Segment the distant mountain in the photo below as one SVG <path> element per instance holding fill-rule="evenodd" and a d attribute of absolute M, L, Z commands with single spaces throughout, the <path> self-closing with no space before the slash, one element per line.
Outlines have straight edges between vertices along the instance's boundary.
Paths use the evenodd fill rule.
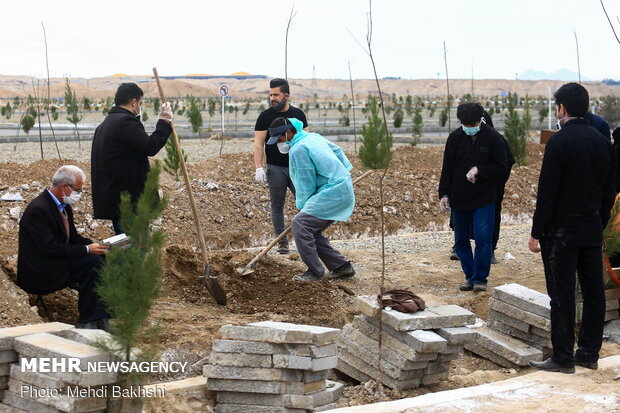
<path fill-rule="evenodd" d="M 580 78 L 577 72 L 566 69 L 561 69 L 551 73 L 530 69 L 529 69 L 517 75 L 519 80 L 549 80 L 572 81 L 576 81 Z M 591 79 L 586 76 L 585 77 L 582 73 L 581 78 L 582 81 L 590 81 Z"/>

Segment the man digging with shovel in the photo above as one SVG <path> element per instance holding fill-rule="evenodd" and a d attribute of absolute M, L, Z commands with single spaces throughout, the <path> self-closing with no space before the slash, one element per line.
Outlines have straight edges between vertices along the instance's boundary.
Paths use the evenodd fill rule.
<path fill-rule="evenodd" d="M 307 271 L 293 279 L 304 281 L 318 281 L 323 279 L 346 278 L 356 275 L 352 264 L 332 247 L 322 232 L 336 221 L 347 221 L 353 212 L 355 201 L 352 182 L 349 172 L 353 167 L 340 148 L 318 134 L 304 131 L 302 122 L 294 118 L 279 117 L 272 122 L 269 129 L 269 138 L 267 145 L 277 144 L 277 148 L 280 152 L 289 154 L 289 170 L 296 192 L 296 207 L 301 210 L 293 217 L 292 225 L 295 242 L 301 258 L 308 267 Z M 323 264 L 328 268 L 327 274 Z"/>

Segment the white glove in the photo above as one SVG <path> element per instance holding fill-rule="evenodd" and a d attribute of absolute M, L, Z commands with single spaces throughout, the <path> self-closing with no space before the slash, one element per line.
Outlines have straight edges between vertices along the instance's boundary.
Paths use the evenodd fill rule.
<path fill-rule="evenodd" d="M 440 210 L 443 212 L 447 212 L 451 211 L 451 209 L 448 196 L 446 195 L 442 197 L 439 204 Z"/>
<path fill-rule="evenodd" d="M 478 172 L 478 168 L 475 166 L 473 167 L 472 167 L 466 175 L 466 179 L 473 184 L 475 184 L 477 179 Z"/>
<path fill-rule="evenodd" d="M 263 168 L 261 167 L 259 168 L 257 168 L 255 172 L 255 178 L 256 182 L 263 183 L 265 183 L 267 180 L 266 174 Z"/>
<path fill-rule="evenodd" d="M 161 105 L 161 111 L 159 115 L 158 120 L 164 120 L 168 122 L 171 122 L 173 118 L 173 112 L 169 103 L 167 102 Z"/>

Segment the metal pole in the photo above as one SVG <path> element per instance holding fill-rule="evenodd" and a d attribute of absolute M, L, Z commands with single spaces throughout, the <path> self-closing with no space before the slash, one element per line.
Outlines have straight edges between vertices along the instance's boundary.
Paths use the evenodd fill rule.
<path fill-rule="evenodd" d="M 225 127 L 224 128 L 225 120 L 224 122 L 225 110 L 225 98 L 223 95 L 221 98 L 221 129 L 222 139 L 223 139 Z"/>
<path fill-rule="evenodd" d="M 551 114 L 552 116 L 551 109 L 551 89 L 552 88 L 548 87 L 548 129 L 551 130 Z"/>

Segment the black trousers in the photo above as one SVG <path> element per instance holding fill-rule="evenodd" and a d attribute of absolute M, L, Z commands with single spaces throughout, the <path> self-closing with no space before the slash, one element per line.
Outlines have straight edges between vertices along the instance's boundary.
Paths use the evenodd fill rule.
<path fill-rule="evenodd" d="M 73 283 L 77 284 L 79 294 L 78 303 L 79 316 L 78 323 L 86 323 L 108 317 L 104 304 L 100 299 L 95 290 L 99 280 L 99 271 L 104 261 L 103 256 L 99 255 L 89 255 L 87 256 L 69 260 L 69 267 Z"/>
<path fill-rule="evenodd" d="M 602 226 L 600 217 L 598 215 L 589 217 L 577 217 L 557 219 L 546 236 L 541 239 L 541 250 L 548 293 L 551 299 L 551 338 L 553 349 L 552 360 L 563 366 L 574 366 L 574 356 L 575 296 L 576 274 L 579 281 L 583 297 L 583 316 L 578 338 L 577 354 L 585 361 L 592 362 L 597 361 L 602 342 L 605 311 L 605 303 L 601 245 L 602 241 Z"/>

